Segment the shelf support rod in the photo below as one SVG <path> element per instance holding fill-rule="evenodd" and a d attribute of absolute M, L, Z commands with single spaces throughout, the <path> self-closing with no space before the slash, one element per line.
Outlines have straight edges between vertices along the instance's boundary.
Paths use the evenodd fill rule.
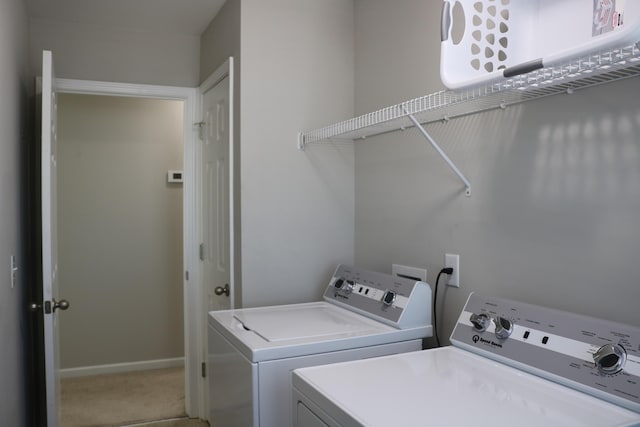
<path fill-rule="evenodd" d="M 468 198 L 471 194 L 471 185 L 469 181 L 456 166 L 430 135 L 414 116 L 408 112 L 405 106 L 403 106 L 404 111 L 407 116 L 415 126 L 423 135 L 429 142 L 442 158 L 449 166 L 464 184 L 466 188 L 465 194 Z"/>

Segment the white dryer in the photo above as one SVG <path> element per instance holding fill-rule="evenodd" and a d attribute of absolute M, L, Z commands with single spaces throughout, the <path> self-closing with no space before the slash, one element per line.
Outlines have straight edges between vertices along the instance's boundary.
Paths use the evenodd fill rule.
<path fill-rule="evenodd" d="M 299 427 L 351 427 L 428 426 L 447 427 L 470 426 L 513 427 L 553 426 L 578 427 L 621 427 L 640 426 L 640 328 L 496 298 L 484 298 L 472 293 L 467 302 L 451 337 L 452 346 L 327 366 L 298 369 L 293 373 L 295 425 Z"/>
<path fill-rule="evenodd" d="M 341 265 L 336 270 L 324 294 L 324 300 L 320 302 L 209 312 L 208 331 L 209 344 L 208 361 L 209 391 L 209 422 L 212 427 L 286 427 L 292 425 L 292 398 L 291 371 L 298 368 L 414 351 L 422 349 L 422 339 L 432 335 L 431 316 L 431 289 L 427 283 Z"/>

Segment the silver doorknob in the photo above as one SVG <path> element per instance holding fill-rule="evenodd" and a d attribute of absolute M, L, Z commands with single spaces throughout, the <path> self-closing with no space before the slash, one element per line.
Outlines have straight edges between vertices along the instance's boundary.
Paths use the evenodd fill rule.
<path fill-rule="evenodd" d="M 230 289 L 229 284 L 225 284 L 224 288 L 219 286 L 214 289 L 214 293 L 219 296 L 225 294 L 223 295 L 229 296 L 230 294 Z"/>
<path fill-rule="evenodd" d="M 69 302 L 66 300 L 57 301 L 53 298 L 52 301 L 45 301 L 44 304 L 35 303 L 29 304 L 29 309 L 34 312 L 40 310 L 44 307 L 45 314 L 50 314 L 54 311 L 58 309 L 63 310 L 67 310 L 70 306 Z"/>
<path fill-rule="evenodd" d="M 62 310 L 66 310 L 68 309 L 70 305 L 68 301 L 63 299 L 59 301 L 57 301 L 54 299 L 52 300 L 53 304 L 53 311 L 56 312 L 54 311 L 58 309 Z"/>

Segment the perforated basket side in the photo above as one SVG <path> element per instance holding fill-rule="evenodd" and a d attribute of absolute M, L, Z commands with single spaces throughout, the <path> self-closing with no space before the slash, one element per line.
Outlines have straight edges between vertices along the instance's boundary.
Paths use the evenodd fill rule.
<path fill-rule="evenodd" d="M 640 1 L 618 0 L 462 0 L 444 0 L 443 5 L 443 24 L 441 50 L 441 77 L 444 84 L 452 90 L 484 83 L 504 77 L 510 77 L 553 65 L 601 49 L 636 42 L 640 39 Z M 611 7 L 603 9 L 601 2 L 611 3 Z"/>

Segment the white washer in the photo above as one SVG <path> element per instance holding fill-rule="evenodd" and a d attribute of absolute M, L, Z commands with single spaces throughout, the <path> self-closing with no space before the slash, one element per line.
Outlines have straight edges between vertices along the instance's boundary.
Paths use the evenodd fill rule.
<path fill-rule="evenodd" d="M 496 298 L 484 298 L 472 293 L 468 300 L 451 337 L 452 346 L 326 366 L 299 369 L 293 372 L 294 400 L 294 426 L 307 427 L 464 426 L 532 426 L 619 427 L 640 426 L 640 328 Z"/>
<path fill-rule="evenodd" d="M 210 397 L 209 406 L 209 421 L 211 426 L 237 426 L 284 427 L 292 425 L 292 401 L 291 370 L 298 368 L 420 350 L 422 346 L 422 339 L 432 335 L 431 316 L 431 289 L 427 283 L 340 265 L 336 270 L 324 294 L 324 301 L 319 302 L 210 312 L 208 333 L 209 343 L 208 368 Z"/>

